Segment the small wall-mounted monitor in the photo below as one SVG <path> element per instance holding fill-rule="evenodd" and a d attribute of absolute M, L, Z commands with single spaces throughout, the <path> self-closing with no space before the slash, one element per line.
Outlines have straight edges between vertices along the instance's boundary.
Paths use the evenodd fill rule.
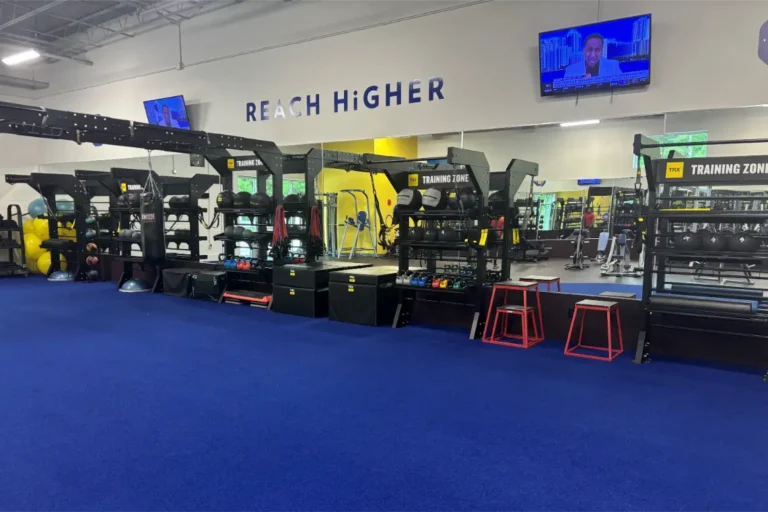
<path fill-rule="evenodd" d="M 167 127 L 191 130 L 186 107 L 183 95 L 164 98 L 144 101 L 144 105 L 148 121 L 150 124 Z"/>
<path fill-rule="evenodd" d="M 607 21 L 575 27 L 540 33 L 539 38 L 540 76 L 541 95 L 545 96 L 576 93 L 595 90 L 614 89 L 646 85 L 650 83 L 651 49 L 651 14 Z"/>

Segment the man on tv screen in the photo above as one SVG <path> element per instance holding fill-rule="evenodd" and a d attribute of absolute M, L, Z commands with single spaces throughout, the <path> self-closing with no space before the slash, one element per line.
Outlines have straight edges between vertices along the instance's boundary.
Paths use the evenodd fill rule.
<path fill-rule="evenodd" d="M 180 128 L 179 123 L 173 118 L 171 114 L 171 110 L 168 105 L 163 104 L 162 109 L 162 115 L 157 124 L 164 127 Z"/>
<path fill-rule="evenodd" d="M 603 56 L 604 40 L 600 34 L 594 33 L 586 38 L 583 50 L 584 59 L 567 66 L 564 77 L 569 78 L 587 78 L 601 76 L 607 77 L 623 74 L 618 61 L 601 57 Z"/>

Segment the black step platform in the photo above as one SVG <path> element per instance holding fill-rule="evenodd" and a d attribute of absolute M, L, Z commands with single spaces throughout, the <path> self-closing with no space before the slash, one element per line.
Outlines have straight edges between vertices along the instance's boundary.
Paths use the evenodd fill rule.
<path fill-rule="evenodd" d="M 324 317 L 328 315 L 328 286 L 332 272 L 366 268 L 373 266 L 369 263 L 335 262 L 329 262 L 302 264 L 292 264 L 275 267 L 273 271 L 273 299 L 272 310 L 277 312 L 308 317 Z"/>
<path fill-rule="evenodd" d="M 336 271 L 330 273 L 328 315 L 330 320 L 369 326 L 392 325 L 397 304 L 397 294 L 394 284 L 399 267 L 393 266 L 378 266 L 365 268 Z"/>

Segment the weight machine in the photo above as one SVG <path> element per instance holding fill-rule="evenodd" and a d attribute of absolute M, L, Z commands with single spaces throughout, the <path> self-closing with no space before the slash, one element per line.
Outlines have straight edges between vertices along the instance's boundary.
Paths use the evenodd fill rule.
<path fill-rule="evenodd" d="M 609 252 L 605 262 L 601 266 L 601 276 L 628 277 L 639 277 L 639 270 L 632 267 L 631 258 L 630 238 L 632 230 L 625 230 L 621 233 L 615 234 L 611 239 Z"/>

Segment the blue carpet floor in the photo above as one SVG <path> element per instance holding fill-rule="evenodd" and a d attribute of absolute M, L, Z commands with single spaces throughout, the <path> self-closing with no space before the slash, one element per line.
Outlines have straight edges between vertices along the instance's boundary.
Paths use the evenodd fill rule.
<path fill-rule="evenodd" d="M 561 343 L 549 342 L 525 352 L 466 340 L 466 333 L 417 327 L 377 329 L 285 316 L 259 310 L 144 294 L 118 294 L 111 284 L 56 284 L 32 279 L 0 283 L 0 510 L 738 510 L 768 509 L 767 387 L 756 376 L 696 366 L 658 362 L 638 368 L 626 356 L 611 364 L 563 357 Z"/>

